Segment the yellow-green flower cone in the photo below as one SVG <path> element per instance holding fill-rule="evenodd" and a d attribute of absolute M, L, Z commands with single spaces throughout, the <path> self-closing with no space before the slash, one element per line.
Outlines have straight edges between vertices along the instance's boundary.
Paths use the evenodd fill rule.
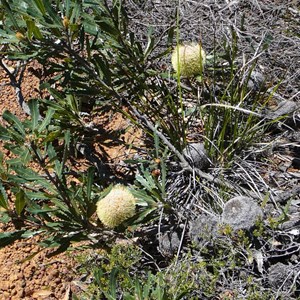
<path fill-rule="evenodd" d="M 188 45 L 178 45 L 173 51 L 171 59 L 172 65 L 177 74 L 180 73 L 181 76 L 189 77 L 198 75 L 202 75 L 204 65 L 206 60 L 206 55 L 203 49 L 200 44 L 193 43 Z"/>
<path fill-rule="evenodd" d="M 109 228 L 113 228 L 118 226 L 126 220 L 134 216 L 135 212 L 135 208 L 136 200 L 132 194 L 127 187 L 120 185 L 116 185 L 112 189 L 107 196 L 101 199 L 97 203 L 97 210 L 96 210 L 98 217 L 103 224 Z"/>

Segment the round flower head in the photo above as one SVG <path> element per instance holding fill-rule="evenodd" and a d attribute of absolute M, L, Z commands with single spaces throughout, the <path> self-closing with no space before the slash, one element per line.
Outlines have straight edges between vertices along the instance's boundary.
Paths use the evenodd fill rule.
<path fill-rule="evenodd" d="M 201 75 L 206 59 L 206 55 L 203 49 L 200 44 L 193 43 L 189 45 L 178 45 L 174 50 L 172 54 L 172 58 L 171 59 L 174 70 L 178 73 L 180 72 L 180 75 L 188 77 L 196 75 Z"/>
<path fill-rule="evenodd" d="M 129 189 L 124 186 L 120 185 L 115 185 L 112 189 L 107 196 L 101 199 L 97 203 L 97 210 L 96 210 L 98 217 L 103 224 L 108 227 L 113 228 L 119 226 L 123 222 L 131 217 L 135 215 L 135 207 L 136 199 L 129 190 Z"/>

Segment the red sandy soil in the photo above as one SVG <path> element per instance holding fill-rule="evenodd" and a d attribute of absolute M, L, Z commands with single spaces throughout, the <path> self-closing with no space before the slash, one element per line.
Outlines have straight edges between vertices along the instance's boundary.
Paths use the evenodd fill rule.
<path fill-rule="evenodd" d="M 0 300 L 35 299 L 41 299 L 52 300 L 56 299 L 65 300 L 71 299 L 71 294 L 79 292 L 78 283 L 79 276 L 77 269 L 79 263 L 76 259 L 77 255 L 83 256 L 86 252 L 78 251 L 67 252 L 54 256 L 48 257 L 54 249 L 42 249 L 38 244 L 42 237 L 34 237 L 24 240 L 17 241 L 13 244 L 0 249 Z M 96 116 L 93 122 L 102 125 L 107 132 L 118 132 L 123 130 L 124 134 L 121 134 L 118 138 L 124 142 L 115 144 L 111 147 L 112 136 L 100 137 L 96 139 L 108 159 L 108 164 L 113 165 L 118 169 L 118 162 L 124 159 L 124 157 L 130 157 L 134 152 L 130 145 L 140 142 L 137 137 L 140 136 L 140 131 L 133 128 L 129 128 L 129 123 L 119 114 L 111 114 L 104 116 Z M 26 114 L 22 110 L 19 105 L 15 93 L 14 88 L 10 86 L 9 79 L 4 70 L 0 69 L 0 116 L 7 109 L 21 119 L 26 118 Z M 41 68 L 36 62 L 31 62 L 24 72 L 24 77 L 22 81 L 22 92 L 25 100 L 41 97 L 39 89 L 40 79 L 37 77 Z M 0 232 L 11 231 L 15 230 L 12 224 L 0 224 Z M 86 168 L 89 164 L 85 161 L 80 161 L 74 168 Z M 0 150 L 7 154 L 6 150 L 2 148 L 0 143 Z M 7 62 L 8 67 L 13 67 L 11 62 Z M 4 125 L 2 118 L 0 118 L 0 124 Z M 95 145 L 96 151 L 100 147 Z"/>

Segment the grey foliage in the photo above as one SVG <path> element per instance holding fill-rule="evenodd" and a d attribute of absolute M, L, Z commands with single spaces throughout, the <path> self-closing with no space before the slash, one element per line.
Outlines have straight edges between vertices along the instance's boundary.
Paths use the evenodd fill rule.
<path fill-rule="evenodd" d="M 258 91 L 263 89 L 265 88 L 265 84 L 266 80 L 265 76 L 261 73 L 257 71 L 252 71 L 250 75 L 249 81 L 247 83 L 247 87 L 252 90 Z"/>
<path fill-rule="evenodd" d="M 177 252 L 180 245 L 180 239 L 177 232 L 164 232 L 159 239 L 159 249 L 164 256 L 169 257 L 173 257 L 176 253 Z"/>
<path fill-rule="evenodd" d="M 282 291 L 286 291 L 290 289 L 292 284 L 293 284 L 294 278 L 297 272 L 293 267 L 292 265 L 287 265 L 279 262 L 271 266 L 268 271 L 268 281 L 270 285 L 271 286 L 277 289 L 281 289 Z"/>
<path fill-rule="evenodd" d="M 241 229 L 245 229 L 249 230 L 250 228 L 254 226 L 256 220 L 263 215 L 262 210 L 257 203 L 250 198 L 241 196 L 239 196 L 229 200 L 225 205 L 222 215 L 222 223 L 228 224 L 235 230 Z"/>
<path fill-rule="evenodd" d="M 189 234 L 190 238 L 195 244 L 200 245 L 211 239 L 213 237 L 217 235 L 218 225 L 218 218 L 216 217 L 204 214 L 201 214 L 198 218 L 191 222 L 190 225 Z"/>

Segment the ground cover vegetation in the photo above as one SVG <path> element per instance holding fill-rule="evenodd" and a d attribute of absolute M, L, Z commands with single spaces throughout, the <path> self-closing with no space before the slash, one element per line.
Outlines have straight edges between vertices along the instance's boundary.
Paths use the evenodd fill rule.
<path fill-rule="evenodd" d="M 161 1 L 43 0 L 1 0 L 1 66 L 7 73 L 16 92 L 16 99 L 29 117 L 22 121 L 8 110 L 3 113 L 0 138 L 11 156 L 0 155 L 0 190 L 1 222 L 15 224 L 15 231 L 0 233 L 0 245 L 4 247 L 18 239 L 26 239 L 38 235 L 43 237 L 42 246 L 53 248 L 53 255 L 76 246 L 75 242 L 86 241 L 93 251 L 80 257 L 82 279 L 90 284 L 73 299 L 296 299 L 300 296 L 299 227 L 299 61 L 291 61 L 295 51 L 299 51 L 299 5 L 291 1 L 279 11 L 273 10 L 270 1 L 247 1 L 222 5 L 208 1 L 198 4 L 193 1 Z M 117 112 L 130 121 L 127 130 L 134 128 L 141 142 L 125 145 L 136 153 L 122 162 L 122 172 L 116 172 L 95 149 L 95 137 L 104 133 L 96 118 L 101 114 Z M 22 95 L 22 71 L 30 61 L 38 61 L 42 67 L 41 97 L 25 101 Z M 257 10 L 275 31 L 251 32 L 251 10 Z M 91 166 L 75 172 L 71 163 L 82 156 Z M 289 56 L 280 56 L 279 45 L 288 45 Z M 281 32 L 276 31 L 277 21 L 285 22 Z M 287 165 L 282 166 L 279 159 L 288 155 Z M 14 61 L 14 69 L 8 66 L 6 60 Z"/>

